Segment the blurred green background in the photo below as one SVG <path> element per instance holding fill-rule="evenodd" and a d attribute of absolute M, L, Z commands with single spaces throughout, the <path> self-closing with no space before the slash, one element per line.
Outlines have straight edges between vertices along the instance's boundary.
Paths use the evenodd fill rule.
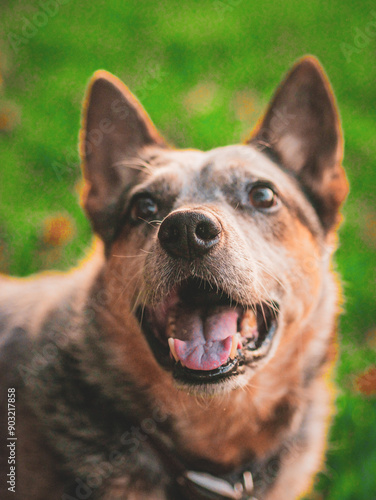
<path fill-rule="evenodd" d="M 82 99 L 89 78 L 96 69 L 106 69 L 120 77 L 138 97 L 164 135 L 177 146 L 206 149 L 243 140 L 251 129 L 283 75 L 296 59 L 307 53 L 315 54 L 325 67 L 334 88 L 342 116 L 346 149 L 345 162 L 352 192 L 344 209 L 345 222 L 340 231 L 341 244 L 336 259 L 343 279 L 346 312 L 340 322 L 340 359 L 336 372 L 338 390 L 337 415 L 331 433 L 326 463 L 309 498 L 337 500 L 376 500 L 376 366 L 375 262 L 376 222 L 375 194 L 376 162 L 376 4 L 372 1 L 357 2 L 346 0 L 301 2 L 297 0 L 256 2 L 243 0 L 121 1 L 78 1 L 72 0 L 4 1 L 0 13 L 0 271 L 22 276 L 50 267 L 67 269 L 84 255 L 91 240 L 90 228 L 79 206 L 80 173 L 77 145 Z"/>

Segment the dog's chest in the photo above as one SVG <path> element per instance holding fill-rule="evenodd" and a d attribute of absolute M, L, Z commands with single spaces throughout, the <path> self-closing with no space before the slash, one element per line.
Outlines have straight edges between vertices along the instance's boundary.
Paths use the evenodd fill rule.
<path fill-rule="evenodd" d="M 175 440 L 177 447 L 182 452 L 194 457 L 223 465 L 235 466 L 255 451 L 255 444 L 254 437 L 258 430 L 258 426 L 254 419 L 253 409 L 244 393 L 239 393 L 223 399 L 223 404 L 207 404 L 196 401 L 190 411 L 182 411 L 175 423 Z"/>

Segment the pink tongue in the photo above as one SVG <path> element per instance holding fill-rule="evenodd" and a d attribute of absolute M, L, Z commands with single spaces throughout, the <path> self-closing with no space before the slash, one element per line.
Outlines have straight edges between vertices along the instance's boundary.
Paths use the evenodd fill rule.
<path fill-rule="evenodd" d="M 178 309 L 176 323 L 175 322 L 176 334 L 179 338 L 174 338 L 174 345 L 177 356 L 184 366 L 193 370 L 212 370 L 217 368 L 226 363 L 230 354 L 232 342 L 232 337 L 237 333 L 237 325 L 238 315 L 237 311 L 228 307 L 218 307 L 206 313 L 201 309 L 197 308 L 189 311 Z"/>

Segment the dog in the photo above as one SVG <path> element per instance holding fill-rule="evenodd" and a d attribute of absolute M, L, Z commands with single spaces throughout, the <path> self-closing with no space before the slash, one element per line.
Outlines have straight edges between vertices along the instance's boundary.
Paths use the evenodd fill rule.
<path fill-rule="evenodd" d="M 138 101 L 118 79 L 105 71 L 96 72 L 89 85 L 84 106 L 80 144 L 84 181 L 82 202 L 97 239 L 89 258 L 70 273 L 42 274 L 31 279 L 1 278 L 0 303 L 2 406 L 1 497 L 26 500 L 119 499 L 191 500 L 220 499 L 294 500 L 307 492 L 323 462 L 327 432 L 333 410 L 333 391 L 328 380 L 336 355 L 336 322 L 340 307 L 340 289 L 331 261 L 348 185 L 342 165 L 343 143 L 339 116 L 331 87 L 317 59 L 308 55 L 295 64 L 277 90 L 265 114 L 245 144 L 217 148 L 206 152 L 174 149 L 161 136 Z"/>

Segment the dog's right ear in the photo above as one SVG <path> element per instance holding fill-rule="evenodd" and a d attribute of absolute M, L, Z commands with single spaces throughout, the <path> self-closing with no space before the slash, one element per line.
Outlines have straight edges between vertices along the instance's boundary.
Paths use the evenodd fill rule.
<path fill-rule="evenodd" d="M 106 242 L 110 241 L 116 228 L 117 222 L 116 218 L 120 211 L 124 192 L 137 182 L 138 168 L 127 168 L 126 163 L 132 164 L 132 160 L 136 162 L 142 148 L 149 145 L 163 148 L 167 147 L 165 142 L 138 101 L 121 81 L 106 71 L 98 71 L 94 75 L 89 85 L 83 111 L 83 122 L 80 137 L 80 149 L 85 186 L 83 197 L 83 205 L 91 221 L 94 231 Z"/>

